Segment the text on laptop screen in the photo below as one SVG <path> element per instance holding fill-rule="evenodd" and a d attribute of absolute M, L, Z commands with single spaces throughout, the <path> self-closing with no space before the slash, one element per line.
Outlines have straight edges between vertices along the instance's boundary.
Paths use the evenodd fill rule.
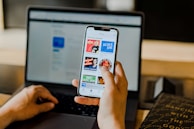
<path fill-rule="evenodd" d="M 128 80 L 128 90 L 133 91 L 138 91 L 139 67 L 139 63 L 141 39 L 141 32 L 142 20 L 140 16 L 129 15 L 103 14 L 76 12 L 70 12 L 48 11 L 30 10 L 28 18 L 28 41 L 27 74 L 27 80 L 41 82 L 46 82 L 60 84 L 67 84 L 71 85 L 72 79 L 76 78 L 79 79 L 80 71 L 82 48 L 85 30 L 88 25 L 108 26 L 116 28 L 119 30 L 119 36 L 117 56 L 117 60 L 121 62 L 124 68 L 125 73 Z"/>

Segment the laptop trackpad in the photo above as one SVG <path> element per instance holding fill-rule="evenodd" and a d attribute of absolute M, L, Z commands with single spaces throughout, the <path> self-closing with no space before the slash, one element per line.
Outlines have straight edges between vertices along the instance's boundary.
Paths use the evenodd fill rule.
<path fill-rule="evenodd" d="M 32 119 L 26 121 L 18 122 L 15 123 L 6 129 L 13 129 L 11 128 L 18 129 L 27 129 L 25 128 L 32 129 L 56 129 L 54 128 L 61 129 L 92 129 L 94 125 L 95 121 L 96 123 L 96 119 L 95 117 L 83 116 L 74 115 L 68 114 L 58 113 L 51 112 L 43 114 L 42 114 Z"/>

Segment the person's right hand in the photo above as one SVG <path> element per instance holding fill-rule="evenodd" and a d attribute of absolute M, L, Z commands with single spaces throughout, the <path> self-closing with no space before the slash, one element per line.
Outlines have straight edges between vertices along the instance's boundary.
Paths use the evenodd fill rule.
<path fill-rule="evenodd" d="M 116 62 L 115 71 L 114 75 L 110 72 L 109 71 L 106 67 L 102 67 L 101 71 L 103 79 L 104 79 L 105 83 L 105 87 L 104 91 L 100 100 L 96 98 L 91 98 L 80 96 L 76 96 L 75 99 L 76 102 L 81 104 L 94 105 L 98 105 L 99 103 L 99 109 L 97 117 L 98 121 L 99 128 L 101 129 L 105 129 L 109 128 L 114 129 L 124 129 L 125 127 L 125 115 L 126 109 L 127 91 L 127 87 L 128 85 L 126 77 L 121 64 L 122 63 Z M 78 85 L 78 80 L 73 80 L 73 85 L 77 87 Z"/>
<path fill-rule="evenodd" d="M 116 64 L 115 71 L 115 76 L 110 72 L 109 71 L 106 67 L 102 67 L 101 74 L 102 72 L 102 76 L 105 82 L 105 89 L 103 93 L 102 97 L 100 101 L 98 116 L 98 123 L 100 128 L 103 129 L 107 128 L 116 129 L 124 129 L 125 127 L 125 115 L 126 109 L 127 91 L 127 87 L 128 85 L 126 77 L 122 67 L 120 63 L 117 62 Z"/>

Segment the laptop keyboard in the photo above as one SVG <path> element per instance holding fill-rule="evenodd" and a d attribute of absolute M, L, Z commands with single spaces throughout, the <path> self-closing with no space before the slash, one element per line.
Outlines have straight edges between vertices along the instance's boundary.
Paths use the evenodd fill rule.
<path fill-rule="evenodd" d="M 59 112 L 73 114 L 81 115 L 92 116 L 97 116 L 98 108 L 98 106 L 94 106 L 84 105 L 79 104 L 74 102 L 74 96 L 69 96 L 62 94 L 53 94 L 58 100 L 59 102 L 60 103 L 56 105 L 54 109 L 55 112 Z"/>

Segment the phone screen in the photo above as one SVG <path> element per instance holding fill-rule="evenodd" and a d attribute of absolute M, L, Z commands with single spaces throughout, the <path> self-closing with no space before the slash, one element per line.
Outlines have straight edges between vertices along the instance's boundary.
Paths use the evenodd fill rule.
<path fill-rule="evenodd" d="M 104 79 L 102 77 L 100 70 L 101 67 L 104 66 L 108 67 L 108 68 L 113 74 L 115 64 L 117 47 L 118 35 L 118 31 L 116 28 L 96 27 L 92 26 L 88 26 L 86 29 L 84 43 L 84 47 L 83 51 L 82 62 L 79 87 L 78 90 L 78 94 L 80 95 L 92 97 L 101 97 L 102 94 L 105 87 L 104 83 Z"/>

